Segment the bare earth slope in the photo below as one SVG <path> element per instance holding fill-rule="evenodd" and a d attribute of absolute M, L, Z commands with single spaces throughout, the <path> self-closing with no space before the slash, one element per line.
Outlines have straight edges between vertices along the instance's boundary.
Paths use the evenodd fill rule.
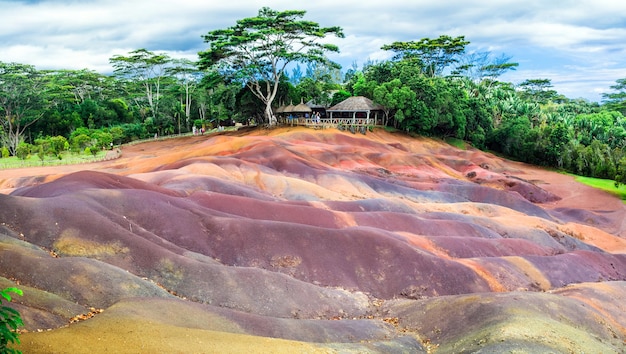
<path fill-rule="evenodd" d="M 19 285 L 26 294 L 11 304 L 23 314 L 27 330 L 18 348 L 27 353 L 173 353 L 274 352 L 340 353 L 581 352 L 623 353 L 626 343 L 626 207 L 612 195 L 578 184 L 571 177 L 503 159 L 472 149 L 460 150 L 441 142 L 378 131 L 365 135 L 300 128 L 284 128 L 156 141 L 125 147 L 121 159 L 87 165 L 0 170 L 0 287 Z"/>

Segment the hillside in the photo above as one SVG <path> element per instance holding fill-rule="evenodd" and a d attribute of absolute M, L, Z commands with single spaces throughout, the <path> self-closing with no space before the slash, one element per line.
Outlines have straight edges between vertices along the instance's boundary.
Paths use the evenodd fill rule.
<path fill-rule="evenodd" d="M 409 137 L 380 130 L 364 135 L 337 131 L 284 128 L 165 140 L 124 147 L 120 159 L 86 165 L 0 170 L 0 288 L 17 283 L 26 293 L 13 304 L 22 313 L 28 332 L 21 336 L 23 353 L 250 352 L 371 353 L 545 352 L 622 352 L 626 343 L 626 208 L 618 198 L 578 183 L 568 176 L 509 161 L 474 149 L 460 150 L 437 140 Z"/>

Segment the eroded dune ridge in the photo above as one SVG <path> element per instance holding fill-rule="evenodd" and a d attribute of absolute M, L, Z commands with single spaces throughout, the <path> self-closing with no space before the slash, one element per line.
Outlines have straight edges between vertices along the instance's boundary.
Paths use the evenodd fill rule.
<path fill-rule="evenodd" d="M 122 159 L 90 165 L 0 171 L 0 288 L 18 283 L 26 294 L 11 305 L 22 313 L 27 330 L 20 347 L 25 353 L 50 352 L 246 352 L 250 349 L 275 352 L 459 353 L 464 352 L 623 352 L 626 344 L 626 252 L 623 203 L 614 197 L 575 183 L 571 177 L 512 162 L 472 149 L 460 150 L 441 142 L 378 131 L 365 135 L 294 128 L 244 132 L 156 141 L 123 148 Z"/>

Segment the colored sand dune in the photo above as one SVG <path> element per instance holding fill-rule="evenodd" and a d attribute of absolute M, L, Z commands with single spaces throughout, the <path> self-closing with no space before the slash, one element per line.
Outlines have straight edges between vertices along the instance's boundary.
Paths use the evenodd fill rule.
<path fill-rule="evenodd" d="M 462 151 L 442 142 L 379 131 L 365 135 L 291 128 L 183 138 L 124 147 L 121 159 L 87 165 L 0 171 L 0 287 L 18 284 L 26 294 L 11 305 L 22 313 L 26 327 L 20 348 L 26 353 L 73 352 L 181 352 L 296 352 L 448 353 L 471 352 L 623 352 L 626 341 L 626 208 L 618 198 L 575 182 L 572 177 L 517 163 L 472 149 Z"/>

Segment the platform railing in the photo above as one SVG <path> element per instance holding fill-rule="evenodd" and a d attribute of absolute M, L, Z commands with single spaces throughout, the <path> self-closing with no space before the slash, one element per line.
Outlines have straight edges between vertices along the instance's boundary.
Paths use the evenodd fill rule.
<path fill-rule="evenodd" d="M 357 118 L 308 118 L 300 117 L 292 118 L 286 117 L 281 120 L 281 124 L 296 126 L 305 126 L 315 128 L 335 128 L 355 126 L 358 127 L 366 127 L 375 125 L 375 119 Z"/>

